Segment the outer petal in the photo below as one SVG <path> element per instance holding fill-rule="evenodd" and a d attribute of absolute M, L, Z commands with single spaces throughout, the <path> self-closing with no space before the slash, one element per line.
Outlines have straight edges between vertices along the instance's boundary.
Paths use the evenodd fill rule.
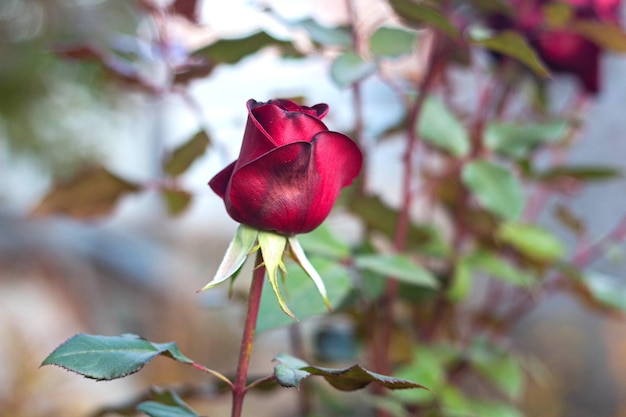
<path fill-rule="evenodd" d="M 348 185 L 358 174 L 362 161 L 362 156 L 357 146 L 346 136 L 333 132 L 319 132 L 311 143 L 305 142 L 292 143 L 278 148 L 237 170 L 233 175 L 225 201 L 228 212 L 236 221 L 264 230 L 271 230 L 286 235 L 291 235 L 309 232 L 321 224 L 328 215 L 342 187 Z"/>
<path fill-rule="evenodd" d="M 237 161 L 234 161 L 217 174 L 210 180 L 209 185 L 214 192 L 223 199 L 225 196 L 227 189 L 229 183 Z"/>

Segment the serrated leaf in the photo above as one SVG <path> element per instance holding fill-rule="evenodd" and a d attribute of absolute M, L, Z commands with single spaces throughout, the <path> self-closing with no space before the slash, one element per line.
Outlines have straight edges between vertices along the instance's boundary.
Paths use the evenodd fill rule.
<path fill-rule="evenodd" d="M 192 198 L 191 194 L 183 190 L 174 189 L 170 188 L 162 188 L 160 193 L 168 212 L 172 216 L 176 216 L 181 214 L 188 208 Z"/>
<path fill-rule="evenodd" d="M 497 231 L 496 235 L 499 240 L 510 245 L 529 258 L 540 261 L 554 261 L 564 257 L 565 249 L 560 241 L 552 234 L 546 230 L 538 226 L 529 224 L 511 222 L 502 224 Z"/>
<path fill-rule="evenodd" d="M 242 266 L 256 243 L 259 231 L 253 228 L 240 224 L 233 239 L 229 245 L 217 271 L 212 280 L 208 283 L 199 291 L 203 291 L 213 287 L 221 283 L 237 273 Z"/>
<path fill-rule="evenodd" d="M 375 72 L 376 68 L 376 64 L 373 62 L 366 62 L 358 55 L 352 52 L 345 52 L 337 57 L 333 62 L 331 66 L 330 72 L 332 80 L 341 88 L 349 87 L 350 85 L 363 79 Z"/>
<path fill-rule="evenodd" d="M 370 50 L 373 55 L 381 57 L 388 57 L 395 58 L 412 52 L 414 48 L 416 39 L 416 34 L 414 31 L 410 31 L 398 28 L 386 27 L 380 27 L 374 32 L 370 38 Z"/>
<path fill-rule="evenodd" d="M 422 111 L 419 121 L 418 132 L 420 137 L 429 143 L 450 153 L 455 156 L 459 157 L 467 155 L 470 149 L 470 143 L 467 131 L 460 121 L 448 110 L 442 101 L 430 96 L 425 102 Z"/>
<path fill-rule="evenodd" d="M 507 169 L 489 161 L 474 161 L 463 166 L 462 177 L 463 183 L 469 188 L 483 207 L 493 213 L 507 220 L 516 220 L 521 214 L 525 204 L 523 193 L 520 185 L 513 174 Z"/>
<path fill-rule="evenodd" d="M 344 391 L 351 391 L 360 389 L 365 387 L 371 383 L 377 384 L 389 389 L 399 389 L 420 388 L 425 389 L 425 387 L 412 381 L 387 376 L 375 373 L 363 368 L 357 364 L 344 369 L 333 369 L 311 366 L 305 362 L 285 354 L 281 354 L 274 359 L 282 366 L 281 375 L 287 375 L 287 378 L 281 382 L 287 384 L 283 386 L 297 387 L 300 381 L 307 377 L 303 372 L 313 375 L 321 376 L 335 388 Z M 295 371 L 300 371 L 297 378 L 292 378 L 292 374 L 287 374 L 286 368 L 291 368 Z"/>
<path fill-rule="evenodd" d="M 81 334 L 77 334 L 58 347 L 40 365 L 55 365 L 89 378 L 99 380 L 110 380 L 123 377 L 137 372 L 155 357 L 159 355 L 166 355 L 173 359 L 185 363 L 193 363 L 193 361 L 181 354 L 175 342 L 160 344 L 154 344 L 136 335 L 128 334 L 117 336 L 108 336 Z"/>
<path fill-rule="evenodd" d="M 450 37 L 455 39 L 458 35 L 458 30 L 444 14 L 436 9 L 424 4 L 419 4 L 410 0 L 390 0 L 389 3 L 392 7 L 395 13 L 407 23 L 418 26 L 427 25 L 442 31 Z"/>
<path fill-rule="evenodd" d="M 123 195 L 139 191 L 139 185 L 126 180 L 110 172 L 102 166 L 96 166 L 84 170 L 80 172 L 70 180 L 56 183 L 33 211 L 33 215 L 65 215 L 82 219 L 91 219 L 109 214 L 114 208 L 117 202 Z"/>
<path fill-rule="evenodd" d="M 418 265 L 405 255 L 381 255 L 375 254 L 373 255 L 361 255 L 356 257 L 354 261 L 356 267 L 365 270 L 386 276 L 392 277 L 406 283 L 423 287 L 434 288 L 438 288 L 438 280 L 427 270 Z"/>
<path fill-rule="evenodd" d="M 190 139 L 175 149 L 163 163 L 163 169 L 166 174 L 175 177 L 184 173 L 191 165 L 195 160 L 204 154 L 211 141 L 207 134 L 204 130 L 201 130 Z"/>
<path fill-rule="evenodd" d="M 321 25 L 313 19 L 305 19 L 294 23 L 291 25 L 303 29 L 307 32 L 312 41 L 318 44 L 329 46 L 340 46 L 347 48 L 351 46 L 352 42 L 352 37 L 349 27 L 343 26 L 333 27 L 329 27 Z"/>
<path fill-rule="evenodd" d="M 282 287 L 287 302 L 291 307 L 294 314 L 301 320 L 327 313 L 327 309 L 321 298 L 317 294 L 317 290 L 314 284 L 304 271 L 296 264 L 288 262 L 286 278 Z M 346 267 L 336 261 L 315 257 L 311 257 L 310 261 L 315 269 L 325 281 L 330 304 L 333 309 L 337 308 L 353 288 L 349 272 Z M 257 325 L 257 333 L 292 324 L 294 320 L 285 315 L 276 304 L 275 299 L 270 293 L 272 289 L 269 282 L 264 285 Z"/>
<path fill-rule="evenodd" d="M 158 394 L 154 401 L 145 401 L 139 404 L 135 409 L 144 413 L 151 417 L 199 417 L 199 415 L 190 407 L 173 391 L 166 391 L 168 392 Z"/>
<path fill-rule="evenodd" d="M 232 39 L 223 39 L 194 52 L 194 55 L 205 57 L 209 59 L 213 62 L 228 64 L 234 64 L 238 62 L 242 59 L 257 52 L 262 49 L 269 46 L 277 46 L 285 53 L 289 55 L 298 55 L 291 42 L 280 40 L 270 35 L 263 31 L 259 31 L 251 35 L 244 37 Z"/>
<path fill-rule="evenodd" d="M 506 123 L 493 123 L 488 125 L 485 131 L 484 138 L 484 142 L 487 147 L 495 151 L 505 155 L 517 158 L 523 158 L 538 145 L 545 144 L 553 144 L 561 141 L 566 138 L 568 122 L 556 120 L 551 122 L 539 123 L 512 124 Z"/>
<path fill-rule="evenodd" d="M 510 57 L 519 61 L 535 72 L 539 77 L 546 78 L 550 74 L 548 70 L 533 48 L 528 43 L 524 37 L 517 32 L 510 30 L 506 30 L 493 35 L 487 35 L 482 31 L 472 31 L 470 34 L 470 41 L 474 44 Z"/>

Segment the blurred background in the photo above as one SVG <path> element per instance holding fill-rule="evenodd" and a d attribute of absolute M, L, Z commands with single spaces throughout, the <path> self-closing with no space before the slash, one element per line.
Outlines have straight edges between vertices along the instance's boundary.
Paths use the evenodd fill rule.
<path fill-rule="evenodd" d="M 242 322 L 241 299 L 228 300 L 226 287 L 195 294 L 211 278 L 237 225 L 225 213 L 222 202 L 206 185 L 209 179 L 237 156 L 247 115 L 244 103 L 250 98 L 262 101 L 277 97 L 302 98 L 306 104 L 329 103 L 331 111 L 325 121 L 332 130 L 351 133 L 356 121 L 352 91 L 337 84 L 329 74 L 333 51 L 311 53 L 312 32 L 292 23 L 305 21 L 328 27 L 347 25 L 351 18 L 345 3 L 334 0 L 232 0 L 227 2 L 82 0 L 0 0 L 0 283 L 0 416 L 15 417 L 96 415 L 103 406 L 123 407 L 143 395 L 150 386 L 199 383 L 206 377 L 159 358 L 139 374 L 112 382 L 94 382 L 53 367 L 38 368 L 41 362 L 55 347 L 76 333 L 109 334 L 135 333 L 157 342 L 176 341 L 187 356 L 227 374 L 234 369 Z M 626 417 L 626 326 L 621 315 L 590 309 L 573 296 L 560 295 L 545 297 L 508 332 L 512 344 L 534 364 L 534 371 L 518 403 L 527 416 Z M 580 115 L 580 136 L 566 158 L 573 162 L 623 169 L 626 152 L 626 57 L 608 53 L 601 60 L 602 89 L 586 101 Z M 549 201 L 549 213 L 562 201 L 585 222 L 585 237 L 593 242 L 613 232 L 626 212 L 624 179 L 598 182 Z M 373 76 L 361 82 L 368 135 L 387 130 L 403 118 L 403 104 L 381 77 Z M 390 202 L 399 201 L 401 145 L 392 140 L 377 144 L 365 142 L 370 152 L 369 188 Z M 625 306 L 623 243 L 620 239 L 608 242 L 590 266 L 617 307 Z M 246 408 L 258 416 L 296 415 L 298 392 L 283 390 L 252 394 Z M 253 359 L 253 371 L 262 374 L 271 370 L 271 359 L 288 344 L 289 332 L 284 328 L 260 334 Z M 473 66 L 451 69 L 458 107 L 471 107 L 482 79 L 481 71 Z M 354 0 L 358 28 L 398 21 L 386 1 Z M 571 77 L 553 76 L 545 89 L 556 112 L 577 99 L 578 83 Z M 200 51 L 224 39 L 240 39 L 262 32 L 272 40 L 224 47 L 222 62 L 189 60 L 190 51 Z M 229 397 L 207 389 L 202 395 L 207 416 L 228 415 Z M 174 152 L 195 136 L 210 144 L 205 152 L 187 160 Z M 540 214 L 536 218 L 574 250 L 573 238 L 548 215 Z M 328 220 L 330 226 L 351 231 L 350 220 L 339 211 Z M 393 69 L 419 75 L 421 69 L 393 61 Z M 313 337 L 320 322 L 305 322 L 305 337 Z"/>

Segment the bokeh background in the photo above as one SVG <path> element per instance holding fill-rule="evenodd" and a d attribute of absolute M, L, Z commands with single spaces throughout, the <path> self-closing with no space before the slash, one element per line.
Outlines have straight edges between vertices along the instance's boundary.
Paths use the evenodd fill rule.
<path fill-rule="evenodd" d="M 234 367 L 242 318 L 241 303 L 228 301 L 226 287 L 196 294 L 212 275 L 236 226 L 206 184 L 210 178 L 237 155 L 246 118 L 245 103 L 249 98 L 304 97 L 307 103 L 327 102 L 332 110 L 325 122 L 335 131 L 349 131 L 355 123 L 350 90 L 339 88 L 329 76 L 329 59 L 315 54 L 298 60 L 286 58 L 275 48 L 267 48 L 170 90 L 167 68 L 186 52 L 221 39 L 244 36 L 261 29 L 277 38 L 306 43 L 302 30 L 284 23 L 310 18 L 326 26 L 344 24 L 348 19 L 345 3 L 334 0 L 231 0 L 227 2 L 204 2 L 194 21 L 181 14 L 150 15 L 142 1 L 92 0 L 0 0 L 0 325 L 0 417 L 87 416 L 106 405 L 122 405 L 151 386 L 200 382 L 204 378 L 159 358 L 139 374 L 114 382 L 94 382 L 52 367 L 38 368 L 45 356 L 74 333 L 114 334 L 136 333 L 158 342 L 176 340 L 185 354 L 228 374 Z M 626 325 L 621 316 L 595 313 L 566 295 L 546 298 L 513 329 L 513 343 L 535 361 L 537 377 L 531 379 L 520 403 L 528 416 L 626 417 Z M 623 169 L 626 153 L 626 57 L 607 54 L 602 59 L 603 88 L 588 104 L 582 118 L 582 135 L 567 158 L 586 164 L 604 164 Z M 97 219 L 75 219 L 65 216 L 38 215 L 37 207 L 56 181 L 72 177 L 86 166 L 104 166 L 119 176 L 144 185 L 144 190 L 121 197 L 110 214 Z M 625 182 L 621 179 L 591 185 L 565 198 L 570 209 L 584 219 L 590 240 L 607 235 L 626 211 Z M 162 176 L 163 149 L 175 148 L 201 129 L 209 134 L 212 147 L 179 178 L 179 186 L 194 196 L 190 205 L 173 217 L 155 184 Z M 378 147 L 371 161 L 371 187 L 390 201 L 397 201 L 399 190 L 388 186 L 400 173 L 401 148 L 393 140 Z M 372 77 L 362 82 L 367 119 L 382 129 L 401 116 L 402 106 L 381 80 Z M 142 57 L 120 61 L 132 75 L 151 81 L 151 94 L 131 76 L 125 80 L 102 67 L 102 59 L 90 60 L 67 47 L 78 43 L 104 49 L 113 48 L 123 57 Z M 296 411 L 295 391 L 282 390 L 252 395 L 246 407 L 258 416 L 287 415 Z M 271 368 L 271 358 L 286 347 L 289 331 L 282 329 L 260 335 L 253 359 L 253 369 L 262 374 Z M 621 242 L 616 242 L 590 268 L 620 283 L 626 273 Z M 355 1 L 362 28 L 393 17 L 389 6 L 381 0 Z M 576 96 L 576 81 L 568 77 L 554 77 L 547 89 L 554 108 L 567 106 Z M 471 103 L 481 74 L 467 67 L 452 74 L 463 92 L 458 101 Z M 230 400 L 222 394 L 209 392 L 211 416 L 227 415 Z M 166 56 L 152 48 L 163 26 L 167 29 L 169 43 Z M 568 242 L 572 239 L 547 215 L 538 220 Z M 349 221 L 337 214 L 329 219 L 330 224 L 350 230 Z M 305 324 L 307 338 L 315 332 L 316 322 Z M 616 297 L 626 297 L 623 284 L 615 287 Z"/>

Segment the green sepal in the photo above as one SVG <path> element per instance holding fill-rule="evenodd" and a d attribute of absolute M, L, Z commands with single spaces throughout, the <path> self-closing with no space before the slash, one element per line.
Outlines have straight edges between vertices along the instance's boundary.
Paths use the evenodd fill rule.
<path fill-rule="evenodd" d="M 247 258 L 248 255 L 253 252 L 253 248 L 259 234 L 259 230 L 240 224 L 232 241 L 229 245 L 220 265 L 213 279 L 201 289 L 198 292 L 211 288 L 221 283 L 230 277 L 235 277 Z"/>
<path fill-rule="evenodd" d="M 280 307 L 285 313 L 297 321 L 296 317 L 290 310 L 281 294 L 278 282 L 278 273 L 279 267 L 282 272 L 286 274 L 286 269 L 282 259 L 286 248 L 288 239 L 286 236 L 267 231 L 258 231 L 258 242 L 262 253 L 263 261 L 269 281 L 276 296 Z"/>
<path fill-rule="evenodd" d="M 288 237 L 288 239 L 290 250 L 292 257 L 311 279 L 316 286 L 318 291 L 322 297 L 325 304 L 328 310 L 332 312 L 332 309 L 323 280 L 307 258 L 300 244 L 295 236 Z"/>

